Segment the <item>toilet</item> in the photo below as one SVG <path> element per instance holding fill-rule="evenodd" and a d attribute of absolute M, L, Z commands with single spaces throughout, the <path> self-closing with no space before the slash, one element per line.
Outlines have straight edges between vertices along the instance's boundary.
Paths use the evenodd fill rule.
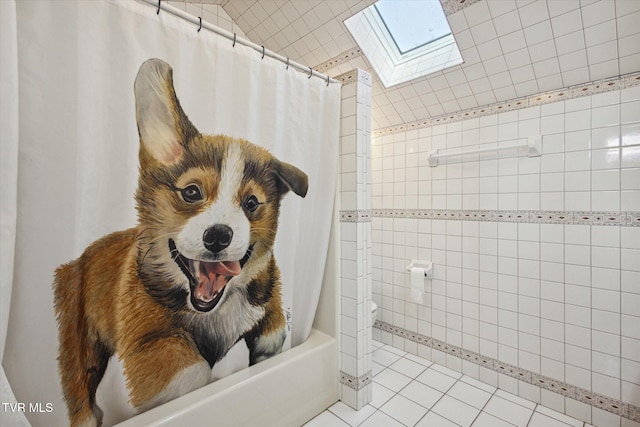
<path fill-rule="evenodd" d="M 375 322 L 377 318 L 377 304 L 373 301 L 371 301 L 371 324 L 373 325 Z"/>

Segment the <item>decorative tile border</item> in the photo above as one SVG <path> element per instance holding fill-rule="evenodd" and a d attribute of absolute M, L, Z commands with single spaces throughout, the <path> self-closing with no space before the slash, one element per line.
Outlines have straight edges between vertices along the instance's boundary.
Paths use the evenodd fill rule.
<path fill-rule="evenodd" d="M 350 71 L 334 77 L 337 80 L 342 82 L 342 85 L 346 85 L 357 82 L 358 76 L 357 69 L 354 69 Z"/>
<path fill-rule="evenodd" d="M 319 72 L 323 73 L 336 67 L 344 63 L 352 60 L 358 57 L 362 56 L 362 50 L 358 47 L 349 50 L 341 53 L 341 54 L 313 67 L 313 69 Z"/>
<path fill-rule="evenodd" d="M 372 383 L 372 371 L 370 370 L 358 378 L 345 372 L 340 370 L 340 383 L 345 385 L 357 391 L 361 390 L 366 386 Z"/>
<path fill-rule="evenodd" d="M 376 320 L 373 327 L 380 330 L 409 340 L 460 358 L 497 372 L 562 395 L 629 419 L 640 423 L 640 407 L 605 396 L 532 372 L 468 350 L 454 345 L 449 344 L 443 341 L 401 328 L 382 321 Z"/>
<path fill-rule="evenodd" d="M 481 0 L 440 0 L 442 6 L 444 11 L 445 15 L 448 16 L 457 12 L 480 1 Z"/>
<path fill-rule="evenodd" d="M 594 225 L 625 226 L 640 227 L 640 212 L 595 212 L 573 211 L 509 211 L 451 210 L 407 209 L 374 209 L 370 211 L 370 217 L 395 218 L 404 218 L 446 220 L 506 222 L 556 224 L 571 224 Z M 341 222 L 351 222 L 346 219 L 342 221 L 342 212 L 357 212 L 355 211 L 341 211 Z"/>
<path fill-rule="evenodd" d="M 372 86 L 372 77 L 370 73 L 366 72 L 358 72 L 358 69 L 354 69 L 350 71 L 334 77 L 337 80 L 341 82 L 343 86 L 346 85 L 358 82 L 362 83 L 370 87 Z"/>
<path fill-rule="evenodd" d="M 353 223 L 366 223 L 371 222 L 371 216 L 372 218 L 371 210 L 340 210 L 340 222 Z"/>
<path fill-rule="evenodd" d="M 460 111 L 453 114 L 447 114 L 426 119 L 419 120 L 372 131 L 372 137 L 377 137 L 455 122 L 477 117 L 481 117 L 506 111 L 516 110 L 533 106 L 607 92 L 640 85 L 640 71 L 622 76 L 605 79 L 524 97 L 511 100 Z"/>

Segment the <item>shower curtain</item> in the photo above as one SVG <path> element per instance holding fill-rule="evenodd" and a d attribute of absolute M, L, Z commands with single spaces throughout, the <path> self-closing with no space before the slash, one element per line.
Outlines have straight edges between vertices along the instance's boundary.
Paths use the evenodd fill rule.
<path fill-rule="evenodd" d="M 51 286 L 54 268 L 79 256 L 89 243 L 109 233 L 134 226 L 137 220 L 133 196 L 137 185 L 139 143 L 132 83 L 141 64 L 149 58 L 161 58 L 172 66 L 175 90 L 186 114 L 200 132 L 243 138 L 268 149 L 274 156 L 303 170 L 309 177 L 309 194 L 303 199 L 291 194 L 283 197 L 274 253 L 281 271 L 283 287 L 283 308 L 287 318 L 285 349 L 303 342 L 309 334 L 315 313 L 328 246 L 337 171 L 340 86 L 288 69 L 284 64 L 208 31 L 198 31 L 195 25 L 136 1 L 1 1 L 2 11 L 2 276 L 1 345 L 5 347 L 2 368 L 9 382 L 3 381 L 3 402 L 10 400 L 11 389 L 17 402 L 27 403 L 26 410 L 4 416 L 27 417 L 32 426 L 67 424 L 56 365 L 57 333 Z M 114 355 L 98 391 L 98 403 L 105 412 L 105 426 L 131 416 L 117 359 Z M 236 346 L 214 370 L 214 379 L 247 365 L 246 347 Z M 29 410 L 29 403 L 38 403 L 41 410 Z"/>

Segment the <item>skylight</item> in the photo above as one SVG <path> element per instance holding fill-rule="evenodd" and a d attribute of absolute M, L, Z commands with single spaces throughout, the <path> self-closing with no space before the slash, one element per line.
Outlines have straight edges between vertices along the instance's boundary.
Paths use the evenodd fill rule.
<path fill-rule="evenodd" d="M 399 50 L 403 54 L 452 33 L 439 1 L 392 0 L 379 0 L 373 5 L 381 18 Z"/>
<path fill-rule="evenodd" d="M 375 70 L 384 86 L 388 87 L 457 65 L 463 62 L 439 0 L 379 0 L 378 2 L 346 20 L 345 24 Z"/>

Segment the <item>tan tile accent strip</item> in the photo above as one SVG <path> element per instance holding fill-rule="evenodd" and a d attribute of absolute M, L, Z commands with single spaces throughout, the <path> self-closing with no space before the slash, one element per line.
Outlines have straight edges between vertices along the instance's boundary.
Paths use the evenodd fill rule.
<path fill-rule="evenodd" d="M 347 85 L 352 83 L 356 83 L 357 81 L 358 76 L 357 69 L 354 69 L 350 71 L 334 77 L 336 80 L 341 81 L 343 85 Z"/>
<path fill-rule="evenodd" d="M 356 377 L 347 373 L 343 371 L 340 371 L 340 383 L 345 385 L 357 391 L 361 390 L 372 382 L 372 371 L 370 370 L 360 377 Z"/>
<path fill-rule="evenodd" d="M 360 223 L 371 222 L 371 210 L 340 210 L 340 222 Z"/>
<path fill-rule="evenodd" d="M 502 362 L 445 342 L 437 339 L 414 332 L 377 320 L 373 327 L 375 328 L 460 358 L 497 372 L 562 395 L 629 419 L 640 423 L 640 407 L 605 396 L 597 394 L 591 391 L 575 386 L 511 365 Z"/>
<path fill-rule="evenodd" d="M 444 11 L 445 15 L 448 16 L 457 12 L 482 0 L 440 0 Z"/>
<path fill-rule="evenodd" d="M 575 211 L 500 211 L 468 210 L 440 210 L 418 209 L 374 209 L 369 212 L 369 217 L 426 219 L 441 220 L 482 221 L 555 224 L 607 225 L 612 226 L 640 227 L 640 212 L 597 212 Z M 341 211 L 341 222 L 362 222 L 360 221 L 350 221 L 350 217 L 346 216 L 343 220 L 342 212 L 348 213 L 354 216 L 359 212 L 366 211 Z"/>
<path fill-rule="evenodd" d="M 465 110 L 455 113 L 438 116 L 397 125 L 372 131 L 372 137 L 376 137 L 430 127 L 498 113 L 506 111 L 511 111 L 544 104 L 587 96 L 640 85 L 640 72 L 635 72 L 623 76 L 600 80 L 583 84 L 506 101 Z"/>
<path fill-rule="evenodd" d="M 362 50 L 358 47 L 349 50 L 341 53 L 341 54 L 313 67 L 313 69 L 319 72 L 324 73 L 329 70 L 334 68 L 344 63 L 352 60 L 362 55 Z"/>

